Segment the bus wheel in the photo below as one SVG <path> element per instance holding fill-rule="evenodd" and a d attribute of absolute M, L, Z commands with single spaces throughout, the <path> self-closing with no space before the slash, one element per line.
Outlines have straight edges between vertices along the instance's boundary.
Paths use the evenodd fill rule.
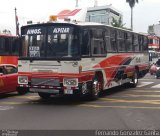
<path fill-rule="evenodd" d="M 90 96 L 92 100 L 98 99 L 100 91 L 102 87 L 102 85 L 98 78 L 98 76 L 95 76 L 92 82 L 92 87 Z"/>
<path fill-rule="evenodd" d="M 39 92 L 38 95 L 43 99 L 49 99 L 51 95 L 51 94 Z"/>
<path fill-rule="evenodd" d="M 130 86 L 134 88 L 137 86 L 138 82 L 138 72 L 137 69 L 134 73 L 133 78 L 132 76 L 132 81 L 130 82 Z"/>

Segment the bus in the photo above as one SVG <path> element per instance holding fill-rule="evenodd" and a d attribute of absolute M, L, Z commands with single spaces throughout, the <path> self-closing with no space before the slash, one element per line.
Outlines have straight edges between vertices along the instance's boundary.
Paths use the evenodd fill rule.
<path fill-rule="evenodd" d="M 16 36 L 12 36 L 8 35 L 0 34 L 0 64 L 13 64 L 17 66 L 18 65 L 18 61 L 19 47 L 19 42 L 20 42 L 18 37 Z"/>
<path fill-rule="evenodd" d="M 29 92 L 38 93 L 42 99 L 47 99 L 55 95 L 63 95 L 61 96 L 69 95 L 88 96 L 93 99 L 97 99 L 101 91 L 114 87 L 126 84 L 131 87 L 135 87 L 138 83 L 138 79 L 144 77 L 149 69 L 149 65 L 148 40 L 147 36 L 137 33 L 104 25 L 102 24 L 90 22 L 78 22 L 49 22 L 41 24 L 34 24 L 23 26 L 21 29 L 22 46 L 18 63 L 18 85 L 20 90 L 29 90 Z"/>
<path fill-rule="evenodd" d="M 160 37 L 149 35 L 148 38 L 148 42 L 149 40 L 148 45 L 149 50 L 154 50 L 159 51 L 160 49 Z"/>

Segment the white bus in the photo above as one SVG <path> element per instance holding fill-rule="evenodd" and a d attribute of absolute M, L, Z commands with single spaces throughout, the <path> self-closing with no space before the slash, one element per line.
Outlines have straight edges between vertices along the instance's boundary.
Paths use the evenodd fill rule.
<path fill-rule="evenodd" d="M 52 23 L 34 24 L 21 27 L 22 47 L 21 54 L 18 61 L 18 72 L 19 74 L 18 79 L 19 89 L 24 90 L 29 90 L 31 92 L 38 93 L 41 98 L 49 98 L 53 95 L 87 95 L 94 99 L 98 97 L 100 92 L 107 89 L 127 83 L 127 84 L 135 88 L 138 83 L 138 79 L 146 75 L 149 69 L 149 59 L 147 37 L 144 35 L 121 29 L 96 23 L 79 22 L 57 23 Z"/>

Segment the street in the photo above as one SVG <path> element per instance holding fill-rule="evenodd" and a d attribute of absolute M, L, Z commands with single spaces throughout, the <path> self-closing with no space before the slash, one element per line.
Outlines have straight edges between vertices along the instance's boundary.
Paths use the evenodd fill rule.
<path fill-rule="evenodd" d="M 159 80 L 152 76 L 148 75 L 144 78 L 139 80 L 139 84 L 137 88 L 132 88 L 128 89 L 124 87 L 111 89 L 106 91 L 101 96 L 98 100 L 94 101 L 88 101 L 85 99 L 80 99 L 68 97 L 56 98 L 47 101 L 43 100 L 36 94 L 31 93 L 24 95 L 20 96 L 15 93 L 2 95 L 0 99 L 0 129 L 37 130 L 80 130 L 111 129 L 111 130 L 116 129 L 159 129 L 160 124 L 160 120 L 159 116 L 160 112 L 160 87 Z"/>

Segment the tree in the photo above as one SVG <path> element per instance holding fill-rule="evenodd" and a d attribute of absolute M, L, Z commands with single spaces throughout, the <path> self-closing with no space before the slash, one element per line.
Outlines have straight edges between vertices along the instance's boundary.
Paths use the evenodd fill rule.
<path fill-rule="evenodd" d="M 125 24 L 122 23 L 122 21 L 121 16 L 118 20 L 113 17 L 112 16 L 112 20 L 111 25 L 115 27 L 118 27 L 123 28 Z"/>
<path fill-rule="evenodd" d="M 138 0 L 126 0 L 127 4 L 128 2 L 131 9 L 131 30 L 133 30 L 133 9 L 136 3 L 138 3 Z"/>
<path fill-rule="evenodd" d="M 2 32 L 2 34 L 12 35 L 10 30 L 4 29 Z"/>

